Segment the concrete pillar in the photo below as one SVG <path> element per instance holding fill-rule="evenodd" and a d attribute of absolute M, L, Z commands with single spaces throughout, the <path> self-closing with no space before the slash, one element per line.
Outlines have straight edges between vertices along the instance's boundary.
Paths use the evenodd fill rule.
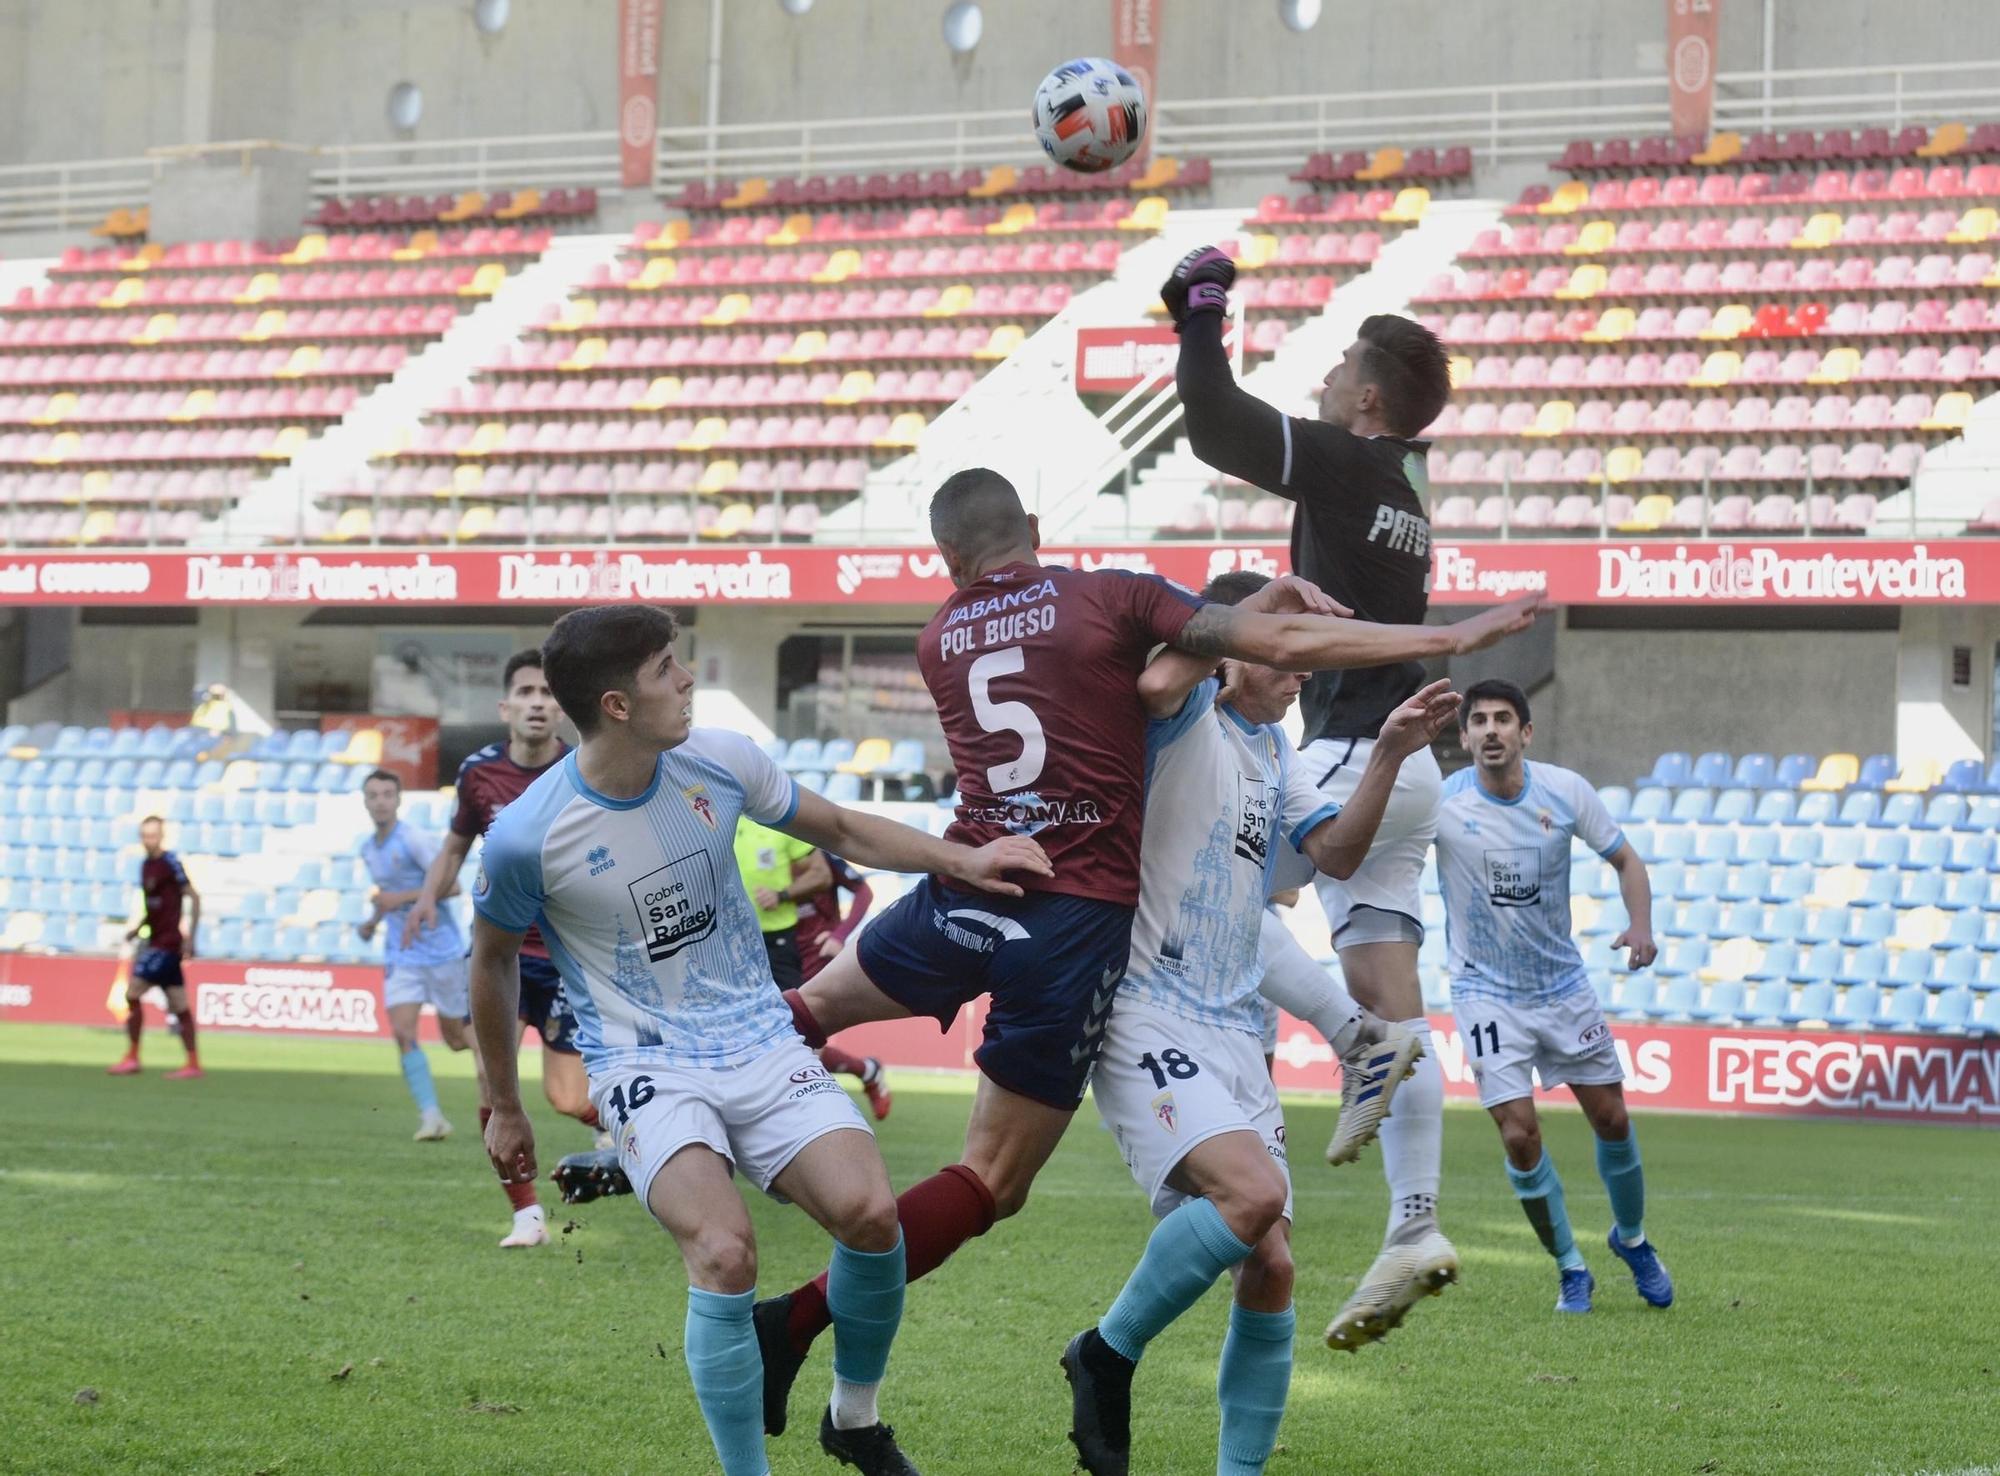
<path fill-rule="evenodd" d="M 1992 607 L 1911 606 L 1903 610 L 1897 655 L 1896 751 L 1900 765 L 1931 759 L 1943 767 L 1962 759 L 1986 759 L 1991 743 L 1994 715 L 1994 674 L 1996 640 L 2000 640 L 2000 611 Z"/>
<path fill-rule="evenodd" d="M 697 682 L 693 720 L 699 725 L 732 729 L 762 740 L 772 736 L 776 714 L 778 646 L 800 624 L 797 610 L 731 609 L 712 607 L 701 611 L 687 641 Z"/>

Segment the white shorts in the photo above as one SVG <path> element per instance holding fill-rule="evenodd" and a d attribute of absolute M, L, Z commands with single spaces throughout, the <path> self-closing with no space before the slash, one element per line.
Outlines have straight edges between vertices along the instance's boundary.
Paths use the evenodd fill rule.
<path fill-rule="evenodd" d="M 1175 1166 L 1197 1145 L 1221 1133 L 1253 1130 L 1287 1178 L 1286 1219 L 1293 1213 L 1282 1110 L 1256 1034 L 1198 1023 L 1154 1007 L 1121 998 L 1113 1010 L 1090 1082 L 1097 1106 L 1137 1184 L 1146 1192 L 1155 1216 L 1167 1215 L 1190 1197 L 1166 1184 Z"/>
<path fill-rule="evenodd" d="M 645 1201 L 653 1178 L 676 1152 L 695 1143 L 707 1146 L 764 1191 L 807 1145 L 828 1133 L 844 1129 L 870 1130 L 848 1096 L 797 1036 L 788 1036 L 752 1061 L 729 1068 L 626 1067 L 590 1080 L 592 1101 L 602 1122 L 615 1133 L 621 1162 L 636 1194 Z"/>
<path fill-rule="evenodd" d="M 1403 760 L 1373 846 L 1353 876 L 1344 882 L 1322 874 L 1314 879 L 1337 948 L 1363 939 L 1341 936 L 1357 920 L 1356 909 L 1366 909 L 1407 919 L 1417 941 L 1422 938 L 1421 878 L 1427 854 L 1436 835 L 1443 777 L 1433 754 L 1425 748 Z M 1302 759 L 1320 791 L 1333 803 L 1344 806 L 1352 796 L 1376 743 L 1374 739 L 1319 739 L 1302 749 Z"/>
<path fill-rule="evenodd" d="M 443 963 L 424 965 L 401 964 L 389 967 L 385 972 L 383 987 L 384 1003 L 391 1007 L 408 1004 L 431 1004 L 441 1018 L 465 1019 L 469 1017 L 469 978 L 467 960 L 459 959 Z"/>
<path fill-rule="evenodd" d="M 1520 1005 L 1483 998 L 1454 999 L 1454 1012 L 1464 1045 L 1465 1060 L 1473 1073 L 1483 1108 L 1532 1096 L 1536 1074 L 1544 1087 L 1613 1084 L 1625 1079 L 1613 1038 L 1596 995 L 1586 985 L 1544 1005 Z"/>

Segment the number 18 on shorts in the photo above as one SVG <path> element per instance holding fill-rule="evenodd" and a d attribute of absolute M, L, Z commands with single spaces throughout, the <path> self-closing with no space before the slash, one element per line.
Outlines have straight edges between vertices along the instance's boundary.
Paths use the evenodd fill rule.
<path fill-rule="evenodd" d="M 1525 1005 L 1485 998 L 1456 998 L 1453 1011 L 1462 1036 L 1466 1063 L 1474 1075 L 1483 1108 L 1531 1096 L 1537 1075 L 1545 1088 L 1567 1085 L 1607 1085 L 1624 1080 L 1614 1041 L 1596 996 L 1587 986 L 1543 1003 Z"/>

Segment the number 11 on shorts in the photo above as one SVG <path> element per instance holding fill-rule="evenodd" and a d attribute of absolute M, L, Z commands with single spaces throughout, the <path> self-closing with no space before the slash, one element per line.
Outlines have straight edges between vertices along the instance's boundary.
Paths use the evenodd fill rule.
<path fill-rule="evenodd" d="M 1476 1022 L 1470 1026 L 1468 1035 L 1475 1057 L 1482 1057 L 1486 1054 L 1499 1052 L 1499 1043 L 1496 1022 L 1489 1021 L 1481 1023 Z M 1485 1034 L 1485 1042 L 1482 1046 L 1482 1030 Z"/>

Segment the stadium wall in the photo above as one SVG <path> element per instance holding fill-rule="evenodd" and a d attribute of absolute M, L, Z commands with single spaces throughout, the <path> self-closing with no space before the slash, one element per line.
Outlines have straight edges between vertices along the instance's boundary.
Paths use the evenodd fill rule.
<path fill-rule="evenodd" d="M 478 33 L 465 0 L 0 0 L 0 160 L 28 163 L 136 155 L 153 146 L 254 137 L 310 143 L 394 141 L 385 101 L 394 83 L 416 83 L 425 103 L 414 137 L 426 140 L 612 129 L 615 123 L 615 0 L 517 3 L 499 36 Z M 1208 0 L 1161 0 L 1162 90 L 1167 97 L 1198 98 L 1485 85 L 1664 73 L 1664 8 L 1651 4 L 1580 8 L 1557 0 L 1505 5 L 1420 0 L 1398 7 L 1339 6 L 1303 37 L 1284 28 L 1270 0 L 1219 6 Z M 796 19 L 769 0 L 727 0 L 720 119 L 732 123 L 1026 107 L 1025 88 L 1057 58 L 1108 50 L 1111 6 L 1060 0 L 996 0 L 986 5 L 984 40 L 972 58 L 953 60 L 941 41 L 942 0 L 827 1 Z M 1975 0 L 1892 7 L 1869 0 L 1768 0 L 1775 9 L 1775 64 L 1781 68 L 1852 67 L 1858 62 L 1928 62 L 2000 55 L 2000 8 Z M 707 6 L 665 6 L 660 115 L 668 125 L 700 122 L 704 113 L 708 43 Z M 1761 66 L 1763 4 L 1740 0 L 1723 7 L 1720 53 L 1724 71 Z"/>

